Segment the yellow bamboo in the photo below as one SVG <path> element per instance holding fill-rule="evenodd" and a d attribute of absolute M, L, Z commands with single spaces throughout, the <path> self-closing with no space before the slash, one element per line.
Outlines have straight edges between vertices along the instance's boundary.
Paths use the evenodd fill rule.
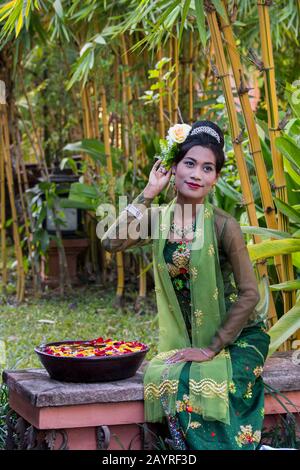
<path fill-rule="evenodd" d="M 173 109 L 173 124 L 177 123 L 178 121 L 178 117 L 179 95 L 179 53 L 178 40 L 176 36 L 174 36 L 173 39 L 173 62 L 175 65 L 175 79 L 174 88 Z"/>
<path fill-rule="evenodd" d="M 130 137 L 129 146 L 132 158 L 133 164 L 133 183 L 136 177 L 137 165 L 137 151 L 135 137 L 133 134 L 134 125 L 133 104 L 133 97 L 132 90 L 130 82 L 130 73 L 128 52 L 126 44 L 126 40 L 124 34 L 121 34 L 122 53 L 122 57 L 124 69 L 125 95 L 126 98 L 127 112 L 125 110 L 125 114 L 127 114 L 128 132 L 129 134 L 131 133 Z"/>
<path fill-rule="evenodd" d="M 105 87 L 101 84 L 100 89 L 102 112 L 103 130 L 104 138 L 104 144 L 106 157 L 107 169 L 108 173 L 111 177 L 111 183 L 109 189 L 110 198 L 113 204 L 115 204 L 115 196 L 114 189 L 115 187 L 112 161 L 111 150 L 109 135 L 109 128 L 107 108 Z M 117 284 L 116 299 L 120 304 L 124 294 L 124 260 L 122 252 L 116 252 L 117 270 Z"/>
<path fill-rule="evenodd" d="M 170 76 L 167 81 L 168 92 L 167 95 L 167 101 L 168 115 L 170 123 L 172 122 L 172 87 L 173 89 L 172 84 L 171 78 L 172 74 L 171 73 L 173 63 L 173 45 L 172 36 L 170 36 L 169 39 L 169 57 L 170 59 L 169 64 L 169 68 Z"/>
<path fill-rule="evenodd" d="M 192 123 L 194 118 L 193 101 L 193 72 L 193 32 L 191 29 L 189 36 L 189 87 L 189 120 L 190 124 Z"/>
<path fill-rule="evenodd" d="M 236 86 L 243 112 L 249 138 L 250 152 L 253 158 L 257 178 L 259 185 L 261 198 L 266 220 L 267 227 L 277 230 L 277 223 L 275 215 L 275 210 L 272 195 L 262 151 L 255 120 L 254 114 L 251 107 L 248 93 L 249 89 L 246 87 L 243 69 L 230 21 L 228 17 L 225 20 L 220 14 L 219 19 L 224 36 L 225 42 L 233 73 Z M 281 275 L 281 268 L 282 262 L 281 257 L 276 256 L 274 260 L 280 282 L 283 282 Z M 223 0 L 223 5 L 226 12 L 226 2 Z"/>
<path fill-rule="evenodd" d="M 218 77 L 221 81 L 225 99 L 228 115 L 233 146 L 235 157 L 240 178 L 243 197 L 243 203 L 246 207 L 247 212 L 250 225 L 259 226 L 248 171 L 245 160 L 241 143 L 241 133 L 238 121 L 237 113 L 234 101 L 233 93 L 231 88 L 228 67 L 226 62 L 222 38 L 217 19 L 215 8 L 207 2 L 206 5 L 207 18 L 215 53 L 216 62 Z M 268 276 L 267 269 L 264 261 L 257 262 L 257 269 L 260 276 Z M 275 306 L 271 295 L 270 317 L 273 319 L 276 315 Z M 254 234 L 253 238 L 255 243 L 259 243 L 262 239 L 258 236 Z"/>
<path fill-rule="evenodd" d="M 6 291 L 7 281 L 8 281 L 7 270 L 7 257 L 6 234 L 6 226 L 5 228 L 6 220 L 6 211 L 5 176 L 5 167 L 4 150 L 4 146 L 2 143 L 2 139 L 1 137 L 0 154 L 0 185 L 1 195 L 0 199 L 1 207 L 1 250 L 2 272 L 2 288 L 4 292 Z M 0 129 L 1 135 L 2 133 L 2 129 Z"/>
<path fill-rule="evenodd" d="M 32 252 L 32 242 L 34 227 L 34 223 L 32 215 L 29 207 L 28 202 L 26 197 L 24 197 L 24 201 L 25 209 L 27 216 L 29 220 L 29 237 L 28 250 L 31 258 L 32 264 L 32 269 L 34 288 L 34 295 L 39 296 L 41 292 L 41 284 L 40 267 L 39 262 Z M 26 192 L 29 188 L 29 184 L 25 165 L 24 160 L 21 153 L 21 141 L 18 128 L 15 128 L 14 137 L 15 135 L 15 144 L 17 151 L 17 164 L 19 167 L 20 181 L 20 185 L 24 184 L 23 185 Z"/>
<path fill-rule="evenodd" d="M 5 165 L 5 171 L 12 216 L 12 221 L 14 245 L 17 264 L 17 293 L 16 297 L 18 302 L 22 302 L 24 300 L 25 290 L 25 276 L 23 262 L 23 257 L 19 232 L 17 217 L 17 213 L 15 203 L 14 192 L 13 175 L 12 166 L 9 148 L 10 148 L 10 144 L 8 124 L 7 111 L 6 104 L 0 104 L 0 146 L 2 149 Z"/>
<path fill-rule="evenodd" d="M 159 132 L 161 139 L 165 138 L 165 126 L 164 122 L 163 105 L 163 89 L 160 85 L 159 92 Z M 160 45 L 158 48 L 157 55 L 158 60 L 159 62 L 162 58 L 162 49 Z M 162 79 L 162 70 L 160 67 L 159 74 L 159 80 L 161 83 Z"/>
<path fill-rule="evenodd" d="M 277 198 L 285 202 L 288 202 L 286 183 L 284 172 L 283 158 L 275 144 L 276 137 L 280 136 L 278 108 L 275 79 L 275 73 L 271 35 L 269 10 L 270 2 L 260 1 L 258 3 L 259 24 L 261 41 L 264 78 L 265 90 L 268 119 L 268 126 L 271 148 L 274 175 L 275 189 L 275 194 Z M 285 255 L 282 259 L 282 273 L 281 282 L 294 279 L 294 273 L 291 255 Z M 283 292 L 284 306 L 285 313 L 292 308 L 296 300 L 296 294 L 294 290 L 290 292 Z M 289 222 L 287 217 L 279 210 L 277 211 L 278 221 L 278 230 L 289 231 Z"/>

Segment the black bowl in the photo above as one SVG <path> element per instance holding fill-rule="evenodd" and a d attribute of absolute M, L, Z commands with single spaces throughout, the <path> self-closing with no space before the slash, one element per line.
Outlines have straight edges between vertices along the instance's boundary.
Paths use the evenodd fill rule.
<path fill-rule="evenodd" d="M 54 342 L 40 345 L 34 349 L 43 365 L 52 379 L 65 382 L 86 383 L 103 382 L 114 381 L 128 378 L 134 376 L 149 349 L 147 346 L 144 350 L 136 352 L 117 355 L 118 356 L 86 357 L 81 358 L 71 357 L 66 357 L 54 356 L 43 351 L 45 347 L 53 345 L 57 346 L 63 344 L 72 344 L 76 342 L 78 344 L 86 341 L 80 341 L 75 340 L 71 341 L 66 341 Z"/>

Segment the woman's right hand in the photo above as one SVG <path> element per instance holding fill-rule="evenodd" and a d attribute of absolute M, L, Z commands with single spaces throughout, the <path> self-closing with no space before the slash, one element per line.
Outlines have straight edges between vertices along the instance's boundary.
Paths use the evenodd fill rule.
<path fill-rule="evenodd" d="M 152 168 L 149 176 L 149 180 L 143 192 L 145 198 L 153 198 L 157 196 L 165 187 L 168 183 L 170 179 L 172 172 L 171 168 L 168 172 L 165 168 L 164 171 L 160 171 L 161 168 L 163 168 L 160 164 L 163 159 L 158 159 L 155 163 Z"/>

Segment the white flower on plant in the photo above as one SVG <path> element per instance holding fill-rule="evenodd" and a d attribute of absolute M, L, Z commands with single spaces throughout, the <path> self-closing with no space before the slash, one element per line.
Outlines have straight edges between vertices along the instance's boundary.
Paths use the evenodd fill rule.
<path fill-rule="evenodd" d="M 167 139 L 168 143 L 171 145 L 174 143 L 183 143 L 186 139 L 189 133 L 192 128 L 190 125 L 186 124 L 175 124 L 174 126 L 170 127 L 168 132 Z"/>

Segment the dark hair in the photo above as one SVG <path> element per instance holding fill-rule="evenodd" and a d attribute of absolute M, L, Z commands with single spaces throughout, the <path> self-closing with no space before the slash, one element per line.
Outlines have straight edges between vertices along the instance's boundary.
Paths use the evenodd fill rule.
<path fill-rule="evenodd" d="M 183 143 L 178 145 L 179 152 L 174 159 L 174 164 L 178 164 L 184 157 L 187 152 L 194 146 L 198 145 L 203 147 L 208 148 L 214 153 L 216 160 L 216 172 L 219 173 L 224 165 L 225 159 L 225 155 L 223 150 L 224 144 L 224 136 L 222 130 L 214 122 L 206 120 L 201 121 L 196 121 L 192 126 L 192 128 L 187 138 Z M 220 140 L 220 144 L 216 138 L 208 133 L 204 132 L 192 135 L 191 134 L 193 130 L 199 127 L 203 127 L 205 126 L 209 127 L 218 133 Z"/>

